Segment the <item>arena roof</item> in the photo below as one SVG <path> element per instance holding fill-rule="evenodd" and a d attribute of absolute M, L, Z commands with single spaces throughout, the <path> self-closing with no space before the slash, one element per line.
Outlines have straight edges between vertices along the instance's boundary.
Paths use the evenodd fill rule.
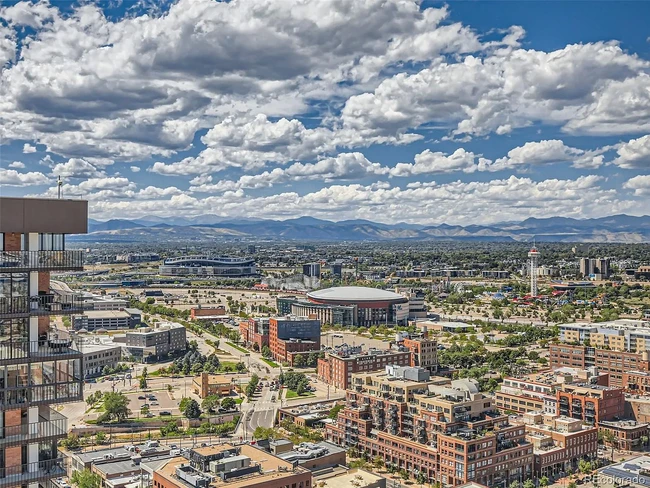
<path fill-rule="evenodd" d="M 405 300 L 404 296 L 394 292 L 368 287 L 345 286 L 341 287 L 334 287 L 315 291 L 307 294 L 307 297 L 316 300 L 349 301 L 357 302 L 370 301 L 382 301 Z"/>

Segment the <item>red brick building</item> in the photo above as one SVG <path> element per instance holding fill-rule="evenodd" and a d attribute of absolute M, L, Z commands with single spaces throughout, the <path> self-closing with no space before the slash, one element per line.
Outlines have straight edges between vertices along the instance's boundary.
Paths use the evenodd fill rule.
<path fill-rule="evenodd" d="M 319 320 L 293 316 L 277 317 L 269 319 L 269 344 L 273 357 L 277 361 L 292 363 L 291 362 L 295 356 L 289 353 L 303 353 L 313 351 L 319 351 L 321 347 L 321 325 Z"/>
<path fill-rule="evenodd" d="M 557 389 L 557 415 L 580 419 L 589 424 L 595 425 L 604 420 L 617 420 L 625 417 L 625 397 L 623 389 L 619 387 L 606 387 L 598 385 L 564 385 Z"/>
<path fill-rule="evenodd" d="M 610 386 L 623 387 L 623 373 L 631 371 L 650 371 L 650 361 L 641 353 L 633 353 L 629 352 L 594 348 L 584 346 L 564 344 L 552 344 L 549 348 L 549 362 L 552 369 L 567 366 L 583 369 L 595 365 L 601 373 L 610 373 Z"/>
<path fill-rule="evenodd" d="M 638 422 L 634 420 L 622 420 L 618 421 L 605 421 L 600 423 L 598 427 L 599 432 L 605 433 L 610 431 L 614 436 L 613 444 L 615 448 L 622 450 L 633 450 L 642 447 L 644 438 L 649 435 L 648 423 Z M 605 436 L 603 436 L 605 445 L 610 446 L 612 445 L 607 441 Z"/>
<path fill-rule="evenodd" d="M 257 344 L 257 350 L 261 351 L 264 346 L 269 346 L 269 318 L 252 318 L 241 322 L 239 327 L 242 340 L 246 343 L 247 346 L 251 347 L 255 344 Z"/>
<path fill-rule="evenodd" d="M 433 373 L 437 372 L 438 368 L 438 361 L 437 357 L 438 349 L 438 344 L 436 338 L 430 338 L 425 335 L 421 337 L 405 338 L 401 344 L 412 353 L 411 358 L 411 366 L 418 367 L 422 367 Z"/>
<path fill-rule="evenodd" d="M 224 306 L 218 306 L 211 308 L 198 307 L 190 309 L 190 320 L 208 320 L 220 318 L 227 316 L 227 312 Z"/>
<path fill-rule="evenodd" d="M 378 350 L 372 350 L 367 352 L 349 353 L 345 350 L 334 352 L 330 352 L 326 353 L 324 358 L 319 359 L 317 369 L 318 378 L 328 384 L 343 389 L 348 389 L 351 382 L 352 374 L 360 372 L 367 372 L 383 370 L 387 365 L 406 366 L 411 365 L 411 358 L 412 354 L 410 351 Z"/>

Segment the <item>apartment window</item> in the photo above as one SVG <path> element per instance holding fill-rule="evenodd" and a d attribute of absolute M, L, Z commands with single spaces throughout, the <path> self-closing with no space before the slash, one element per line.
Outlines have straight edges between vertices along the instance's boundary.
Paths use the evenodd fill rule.
<path fill-rule="evenodd" d="M 39 235 L 39 249 L 48 251 L 49 250 L 64 250 L 64 234 L 43 233 Z"/>

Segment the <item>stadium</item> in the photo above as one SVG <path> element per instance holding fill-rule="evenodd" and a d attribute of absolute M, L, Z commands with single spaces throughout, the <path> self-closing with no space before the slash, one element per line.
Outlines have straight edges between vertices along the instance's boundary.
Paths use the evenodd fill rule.
<path fill-rule="evenodd" d="M 354 325 L 361 326 L 369 326 L 385 324 L 407 324 L 409 313 L 408 298 L 395 292 L 367 287 L 344 286 L 318 290 L 307 294 L 307 298 L 310 303 L 321 306 L 340 307 L 355 307 L 354 320 Z"/>
<path fill-rule="evenodd" d="M 232 277 L 234 278 L 256 276 L 257 272 L 256 266 L 253 259 L 248 259 L 224 257 L 211 257 L 200 255 L 186 256 L 166 259 L 163 264 L 159 267 L 159 274 L 169 276 L 182 276 L 193 275 L 197 276 Z"/>

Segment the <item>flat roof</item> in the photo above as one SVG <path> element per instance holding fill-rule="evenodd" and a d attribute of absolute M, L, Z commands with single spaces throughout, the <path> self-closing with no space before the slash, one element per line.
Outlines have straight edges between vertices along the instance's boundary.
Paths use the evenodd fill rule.
<path fill-rule="evenodd" d="M 119 311 L 103 310 L 89 310 L 82 313 L 90 319 L 118 318 L 129 318 L 130 314 L 124 310 Z"/>
<path fill-rule="evenodd" d="M 324 479 L 327 488 L 349 488 L 354 485 L 358 488 L 363 488 L 377 483 L 384 478 L 383 477 L 365 470 L 358 469 L 348 471 L 348 473 L 342 475 L 330 477 Z"/>
<path fill-rule="evenodd" d="M 375 288 L 351 286 L 344 286 L 340 287 L 335 287 L 319 290 L 313 292 L 307 293 L 307 297 L 320 300 L 362 301 L 382 301 L 407 300 L 403 295 L 390 291 Z"/>

